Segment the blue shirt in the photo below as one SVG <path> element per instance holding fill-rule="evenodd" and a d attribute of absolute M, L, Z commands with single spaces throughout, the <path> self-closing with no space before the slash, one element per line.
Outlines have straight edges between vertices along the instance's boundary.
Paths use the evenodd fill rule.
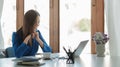
<path fill-rule="evenodd" d="M 13 46 L 15 54 L 15 55 L 17 58 L 25 56 L 33 56 L 37 53 L 38 49 L 39 45 L 40 46 L 36 39 L 34 39 L 36 38 L 32 39 L 32 46 L 30 46 L 27 44 L 26 44 L 23 42 L 21 37 L 15 32 L 13 32 L 12 39 Z M 36 31 L 40 34 L 39 35 L 40 39 L 43 41 L 43 45 L 44 45 L 42 49 L 44 53 L 45 52 L 52 52 L 52 50 L 50 46 L 48 46 L 48 45 L 42 36 L 39 30 Z"/>

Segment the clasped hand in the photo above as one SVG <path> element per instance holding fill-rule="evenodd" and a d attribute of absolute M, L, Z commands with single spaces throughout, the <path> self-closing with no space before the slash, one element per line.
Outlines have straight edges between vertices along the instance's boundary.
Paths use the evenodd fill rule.
<path fill-rule="evenodd" d="M 35 32 L 30 34 L 24 39 L 24 43 L 26 43 L 27 44 L 29 40 L 35 38 L 39 43 L 39 40 L 41 40 L 39 37 L 39 33 L 37 32 Z"/>

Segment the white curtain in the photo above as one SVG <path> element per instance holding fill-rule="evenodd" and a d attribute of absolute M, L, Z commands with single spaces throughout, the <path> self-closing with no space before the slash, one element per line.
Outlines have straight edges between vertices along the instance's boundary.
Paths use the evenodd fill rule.
<path fill-rule="evenodd" d="M 4 42 L 2 34 L 1 23 L 1 19 L 3 6 L 4 0 L 0 0 L 0 49 L 3 49 L 4 47 Z"/>
<path fill-rule="evenodd" d="M 105 0 L 105 7 L 106 19 L 108 31 L 109 37 L 110 35 L 109 45 L 110 55 L 113 56 L 120 56 L 120 29 L 119 31 L 120 27 L 120 0 Z"/>

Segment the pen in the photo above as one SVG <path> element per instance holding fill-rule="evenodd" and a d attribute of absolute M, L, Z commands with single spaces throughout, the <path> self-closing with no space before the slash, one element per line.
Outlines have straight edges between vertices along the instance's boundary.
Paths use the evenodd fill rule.
<path fill-rule="evenodd" d="M 68 53 L 64 46 L 63 47 L 64 51 L 67 53 Z"/>

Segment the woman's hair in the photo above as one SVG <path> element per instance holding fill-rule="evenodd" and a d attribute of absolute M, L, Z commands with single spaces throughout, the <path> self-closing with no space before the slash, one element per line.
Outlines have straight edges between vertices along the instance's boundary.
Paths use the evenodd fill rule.
<path fill-rule="evenodd" d="M 34 27 L 33 28 L 34 24 L 38 21 L 36 21 L 37 16 L 41 16 L 40 15 L 37 11 L 33 10 L 30 10 L 26 12 L 24 16 L 23 27 L 22 28 L 23 34 L 23 38 L 24 40 L 26 36 L 32 33 L 33 33 Z"/>

